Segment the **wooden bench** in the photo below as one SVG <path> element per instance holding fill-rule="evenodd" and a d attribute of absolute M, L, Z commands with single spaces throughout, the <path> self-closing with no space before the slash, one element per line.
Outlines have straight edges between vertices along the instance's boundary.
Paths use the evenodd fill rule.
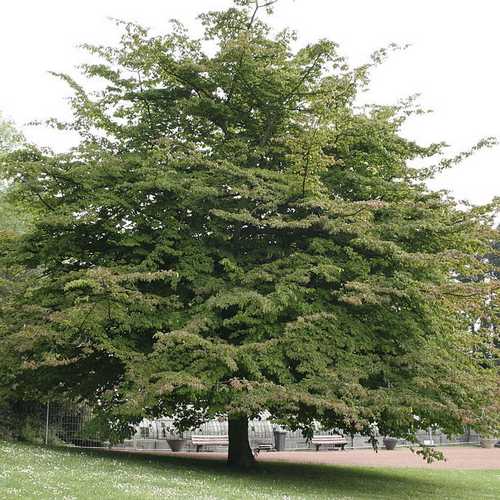
<path fill-rule="evenodd" d="M 344 436 L 339 434 L 334 434 L 336 435 L 315 436 L 311 439 L 311 443 L 316 446 L 316 450 L 318 452 L 321 445 L 331 445 L 335 448 L 336 447 L 341 447 L 342 451 L 344 451 L 347 441 Z"/>
<path fill-rule="evenodd" d="M 217 446 L 215 445 L 224 446 L 228 446 L 229 442 L 228 435 L 192 435 L 191 439 L 194 446 L 196 446 L 196 451 L 200 452 L 203 446 Z"/>
<path fill-rule="evenodd" d="M 228 435 L 193 435 L 191 438 L 192 442 L 196 447 L 197 452 L 201 451 L 203 446 L 229 446 Z M 262 442 L 258 442 L 254 445 L 253 450 L 254 455 L 258 455 L 259 452 L 263 450 L 270 451 L 274 451 L 274 446 L 272 443 Z"/>
<path fill-rule="evenodd" d="M 252 449 L 255 456 L 257 456 L 260 452 L 264 450 L 269 452 L 270 451 L 276 451 L 276 450 L 273 444 L 268 442 L 255 442 Z"/>

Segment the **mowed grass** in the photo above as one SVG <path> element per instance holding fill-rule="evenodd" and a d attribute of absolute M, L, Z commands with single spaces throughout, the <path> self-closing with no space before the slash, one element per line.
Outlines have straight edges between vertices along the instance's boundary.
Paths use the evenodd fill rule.
<path fill-rule="evenodd" d="M 465 499 L 469 500 L 496 499 L 500 498 L 500 471 L 466 471 L 407 469 L 383 469 L 274 463 L 260 463 L 256 470 L 245 473 L 228 470 L 223 463 L 216 461 L 199 461 L 178 457 L 144 456 L 61 448 L 47 448 L 0 441 L 0 499 L 43 499 L 282 499 L 411 499 Z"/>

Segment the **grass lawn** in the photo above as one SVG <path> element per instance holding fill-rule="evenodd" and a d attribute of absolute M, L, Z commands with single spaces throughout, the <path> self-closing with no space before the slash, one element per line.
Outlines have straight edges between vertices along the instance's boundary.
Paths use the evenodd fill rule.
<path fill-rule="evenodd" d="M 197 461 L 180 457 L 137 456 L 71 449 L 46 448 L 0 441 L 0 498 L 41 499 L 178 499 L 303 499 L 411 499 L 457 499 L 478 500 L 499 498 L 500 486 L 500 471 L 472 471 L 364 468 L 276 463 L 261 463 L 255 471 L 246 474 L 228 470 L 220 461 Z"/>

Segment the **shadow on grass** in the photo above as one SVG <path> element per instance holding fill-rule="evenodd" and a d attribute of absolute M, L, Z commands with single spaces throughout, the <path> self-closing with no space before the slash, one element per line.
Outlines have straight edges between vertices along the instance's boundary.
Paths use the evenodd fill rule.
<path fill-rule="evenodd" d="M 447 472 L 425 471 L 418 469 L 379 469 L 328 465 L 261 462 L 252 469 L 245 471 L 228 468 L 223 460 L 177 456 L 168 456 L 144 453 L 140 454 L 105 450 L 88 450 L 80 449 L 68 449 L 74 453 L 120 461 L 133 465 L 147 466 L 158 470 L 159 474 L 167 468 L 169 472 L 182 474 L 189 473 L 210 474 L 219 484 L 235 483 L 249 487 L 253 490 L 265 492 L 278 489 L 308 496 L 334 498 L 334 495 L 341 495 L 341 498 L 381 498 L 385 499 L 426 498 L 470 498 L 465 496 L 468 483 L 466 478 L 457 482 L 457 478 L 452 478 Z M 439 491 L 447 493 L 445 497 L 438 496 Z"/>

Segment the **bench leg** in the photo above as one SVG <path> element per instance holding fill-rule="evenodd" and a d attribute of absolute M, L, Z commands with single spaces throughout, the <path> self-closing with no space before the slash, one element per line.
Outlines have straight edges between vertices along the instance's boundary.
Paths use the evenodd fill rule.
<path fill-rule="evenodd" d="M 345 444 L 342 444 L 341 446 L 341 450 L 344 451 L 345 451 Z"/>
<path fill-rule="evenodd" d="M 196 452 L 200 452 L 201 451 L 202 445 L 196 445 Z"/>
<path fill-rule="evenodd" d="M 318 444 L 314 445 L 316 446 L 316 452 L 318 452 L 320 447 L 320 445 Z"/>

